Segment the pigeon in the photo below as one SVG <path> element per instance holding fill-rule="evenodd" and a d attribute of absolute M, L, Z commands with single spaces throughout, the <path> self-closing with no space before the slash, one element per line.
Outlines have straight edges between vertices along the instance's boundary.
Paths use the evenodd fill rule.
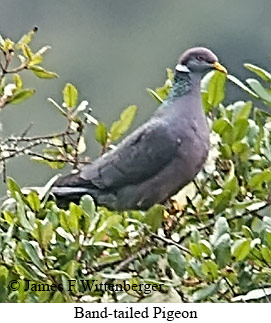
<path fill-rule="evenodd" d="M 84 167 L 77 174 L 71 173 L 57 179 L 52 188 L 52 192 L 56 198 L 58 205 L 68 205 L 71 201 L 78 203 L 81 197 L 87 194 L 92 196 L 96 204 L 106 207 L 111 210 L 121 211 L 128 210 L 147 210 L 155 204 L 162 204 L 186 185 L 193 180 L 202 167 L 207 157 L 209 150 L 209 130 L 202 106 L 200 88 L 200 81 L 205 74 L 214 69 L 227 74 L 226 68 L 218 62 L 217 56 L 209 49 L 202 47 L 187 49 L 180 57 L 174 71 L 174 80 L 168 97 L 155 112 L 148 121 L 135 130 L 117 145 L 116 149 L 111 150 Z"/>

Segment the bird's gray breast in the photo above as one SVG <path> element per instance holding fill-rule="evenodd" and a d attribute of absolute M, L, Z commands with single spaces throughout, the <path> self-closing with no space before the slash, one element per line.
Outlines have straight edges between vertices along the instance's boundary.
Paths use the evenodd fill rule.
<path fill-rule="evenodd" d="M 156 203 L 162 203 L 176 193 L 193 179 L 202 167 L 207 157 L 209 149 L 209 131 L 204 115 L 203 118 L 182 118 L 178 120 L 178 118 L 170 122 L 171 126 L 172 134 L 171 138 L 174 139 L 177 146 L 176 153 L 166 167 L 162 169 L 158 174 L 149 180 L 143 183 L 136 188 L 137 194 L 135 194 L 136 198 L 136 206 L 139 208 L 147 208 Z"/>
<path fill-rule="evenodd" d="M 195 175 L 200 170 L 208 155 L 209 147 L 209 131 L 205 116 L 197 118 L 192 118 L 185 123 L 184 124 L 185 129 L 181 133 L 177 140 L 181 142 L 177 153 L 182 165 L 181 167 L 185 167 L 188 173 L 191 177 Z"/>

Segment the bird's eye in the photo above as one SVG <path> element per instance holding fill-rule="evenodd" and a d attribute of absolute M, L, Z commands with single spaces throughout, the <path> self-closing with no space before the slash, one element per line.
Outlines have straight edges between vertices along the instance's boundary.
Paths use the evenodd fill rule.
<path fill-rule="evenodd" d="M 203 57 L 199 55 L 199 56 L 196 57 L 198 61 L 203 61 L 205 59 Z"/>

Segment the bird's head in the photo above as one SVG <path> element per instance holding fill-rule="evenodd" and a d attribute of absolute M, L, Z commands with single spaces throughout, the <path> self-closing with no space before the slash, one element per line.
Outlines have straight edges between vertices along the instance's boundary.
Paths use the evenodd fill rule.
<path fill-rule="evenodd" d="M 202 47 L 197 47 L 186 50 L 181 56 L 175 69 L 178 72 L 191 73 L 189 72 L 196 73 L 202 75 L 214 69 L 218 70 L 224 73 L 228 73 L 227 72 L 226 68 L 218 62 L 217 56 L 210 50 L 206 48 Z"/>

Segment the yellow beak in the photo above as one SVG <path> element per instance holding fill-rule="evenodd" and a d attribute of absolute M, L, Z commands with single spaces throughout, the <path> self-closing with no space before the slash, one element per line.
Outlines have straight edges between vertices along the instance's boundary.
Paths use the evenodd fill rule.
<path fill-rule="evenodd" d="M 218 62 L 215 62 L 212 64 L 215 69 L 224 73 L 227 74 L 227 69 L 222 65 Z"/>

